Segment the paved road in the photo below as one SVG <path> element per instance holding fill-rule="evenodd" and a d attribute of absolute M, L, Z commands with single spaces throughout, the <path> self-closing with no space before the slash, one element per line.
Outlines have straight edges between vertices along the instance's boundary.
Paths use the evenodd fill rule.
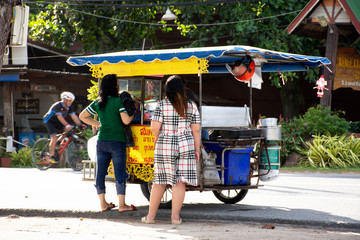
<path fill-rule="evenodd" d="M 347 231 L 360 232 L 360 174 L 345 175 L 341 174 L 282 173 L 278 180 L 263 183 L 264 187 L 250 191 L 243 201 L 237 204 L 223 204 L 216 199 L 211 192 L 187 192 L 185 202 L 181 215 L 185 222 L 221 223 L 234 222 L 265 224 L 285 224 L 294 226 L 317 227 L 323 229 L 341 229 Z M 1 191 L 0 206 L 0 216 L 7 216 L 13 214 L 24 216 L 68 217 L 102 219 L 120 219 L 138 222 L 147 212 L 148 202 L 141 192 L 139 185 L 129 184 L 127 188 L 127 202 L 138 206 L 138 211 L 119 214 L 116 210 L 100 214 L 98 200 L 92 181 L 82 181 L 82 172 L 75 172 L 70 169 L 50 169 L 46 171 L 40 171 L 36 169 L 24 169 L 0 168 L 0 187 Z M 115 188 L 113 182 L 107 182 L 107 192 L 108 200 L 116 202 Z M 158 219 L 165 223 L 169 221 L 170 209 L 160 209 Z"/>
<path fill-rule="evenodd" d="M 98 239 L 111 240 L 117 239 L 126 240 L 157 240 L 161 239 L 178 240 L 217 240 L 221 239 L 232 240 L 237 240 L 241 239 L 252 240 L 264 239 L 269 240 L 315 240 L 359 240 L 360 234 L 355 232 L 301 228 L 290 226 L 283 226 L 275 225 L 273 229 L 267 229 L 260 225 L 251 224 L 233 223 L 215 223 L 185 222 L 181 225 L 174 226 L 166 222 L 161 221 L 154 224 L 142 224 L 138 221 L 120 220 L 111 220 L 80 218 L 54 218 L 32 217 L 0 217 L 0 231 L 2 240 L 72 240 L 100 240 Z"/>

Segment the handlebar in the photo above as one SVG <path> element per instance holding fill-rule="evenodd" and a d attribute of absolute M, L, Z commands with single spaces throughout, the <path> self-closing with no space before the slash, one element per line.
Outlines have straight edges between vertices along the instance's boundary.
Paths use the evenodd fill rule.
<path fill-rule="evenodd" d="M 63 132 L 63 135 L 66 135 L 64 136 L 69 137 L 75 134 L 78 135 L 81 135 L 87 128 L 87 126 L 82 124 L 83 125 L 77 126 L 79 125 L 72 125 L 71 124 L 72 128 L 69 132 Z M 75 130 L 79 130 L 76 133 L 75 132 Z"/>

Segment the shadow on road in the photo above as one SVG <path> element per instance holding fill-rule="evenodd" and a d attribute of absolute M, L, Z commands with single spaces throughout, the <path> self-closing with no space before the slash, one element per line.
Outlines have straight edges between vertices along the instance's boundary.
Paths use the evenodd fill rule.
<path fill-rule="evenodd" d="M 256 206 L 237 204 L 224 204 L 185 204 L 181 212 L 181 216 L 184 222 L 221 223 L 234 223 L 236 222 L 258 224 L 271 224 L 292 225 L 295 227 L 309 227 L 313 228 L 334 230 L 335 229 L 360 232 L 360 221 L 349 218 L 331 215 L 325 212 L 317 211 L 306 209 L 295 209 L 261 206 Z M 140 221 L 141 217 L 147 215 L 148 206 L 140 206 L 136 211 L 120 213 L 115 209 L 104 213 L 93 211 L 77 211 L 55 210 L 27 209 L 0 209 L 0 216 L 14 215 L 30 217 L 49 217 L 86 218 L 116 220 L 121 220 Z M 161 221 L 170 221 L 171 209 L 159 209 L 157 219 Z"/>

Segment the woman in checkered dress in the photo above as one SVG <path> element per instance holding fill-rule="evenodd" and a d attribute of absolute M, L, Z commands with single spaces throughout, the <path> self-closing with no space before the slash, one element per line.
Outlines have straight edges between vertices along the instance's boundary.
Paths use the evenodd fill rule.
<path fill-rule="evenodd" d="M 154 174 L 153 185 L 151 193 L 149 211 L 148 215 L 142 218 L 142 222 L 147 223 L 153 223 L 162 197 L 168 184 L 172 186 L 172 209 L 171 220 L 173 224 L 181 224 L 180 212 L 185 196 L 186 184 L 193 185 L 197 185 L 197 179 L 196 162 L 199 161 L 200 141 L 200 118 L 198 109 L 195 103 L 188 100 L 183 82 L 179 76 L 170 76 L 166 83 L 166 98 L 159 103 L 152 118 L 151 129 L 155 137 L 154 170 Z"/>

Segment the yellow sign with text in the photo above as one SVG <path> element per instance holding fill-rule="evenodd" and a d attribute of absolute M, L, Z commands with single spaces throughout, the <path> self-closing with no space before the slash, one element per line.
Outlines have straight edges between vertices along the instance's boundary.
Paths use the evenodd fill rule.
<path fill-rule="evenodd" d="M 130 175 L 133 174 L 139 179 L 146 181 L 152 180 L 154 171 L 153 165 L 154 161 L 154 139 L 155 137 L 152 133 L 149 125 L 132 125 L 131 128 L 135 146 L 127 149 L 127 161 L 126 165 L 127 171 Z M 108 175 L 113 178 L 115 178 L 115 176 L 112 162 L 111 161 L 108 171 Z"/>
<path fill-rule="evenodd" d="M 333 89 L 335 90 L 339 88 L 351 88 L 354 90 L 360 91 L 360 54 L 357 54 L 356 49 L 347 47 L 343 47 L 338 49 L 337 56 L 335 76 Z"/>
<path fill-rule="evenodd" d="M 157 75 L 190 74 L 208 73 L 208 59 L 199 59 L 195 57 L 191 57 L 183 60 L 176 58 L 167 61 L 163 61 L 156 59 L 151 62 L 144 62 L 141 60 L 131 63 L 122 62 L 116 63 L 103 62 L 103 63 L 96 65 L 91 65 L 90 70 L 92 72 L 92 76 L 96 78 L 101 78 L 108 74 L 115 74 L 119 77 L 140 76 L 153 75 Z"/>
<path fill-rule="evenodd" d="M 153 164 L 154 160 L 154 140 L 155 136 L 153 135 L 151 131 L 150 126 L 144 126 L 134 125 L 136 126 L 131 126 L 133 137 L 135 144 L 135 146 L 131 148 L 127 148 L 127 164 Z"/>

